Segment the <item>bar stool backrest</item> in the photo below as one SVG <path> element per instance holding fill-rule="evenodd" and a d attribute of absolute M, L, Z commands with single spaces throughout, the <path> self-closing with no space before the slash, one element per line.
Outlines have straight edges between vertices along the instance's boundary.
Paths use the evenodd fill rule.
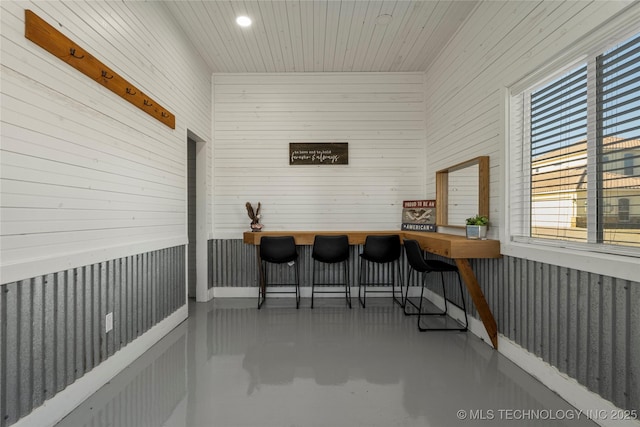
<path fill-rule="evenodd" d="M 426 272 L 431 270 L 430 266 L 425 260 L 421 249 L 419 244 L 416 240 L 410 239 L 405 239 L 404 242 L 405 252 L 409 265 L 415 270 L 419 272 Z"/>
<path fill-rule="evenodd" d="M 349 257 L 349 241 L 347 235 L 315 235 L 312 253 L 312 258 L 323 263 L 334 263 L 346 261 Z"/>
<path fill-rule="evenodd" d="M 380 263 L 386 263 L 394 261 L 400 258 L 402 249 L 399 235 L 367 235 L 361 256 L 361 257 L 369 261 Z"/>
<path fill-rule="evenodd" d="M 281 263 L 285 263 L 296 260 L 298 258 L 298 254 L 296 248 L 294 236 L 265 236 L 260 239 L 260 256 L 263 261 L 279 264 Z"/>

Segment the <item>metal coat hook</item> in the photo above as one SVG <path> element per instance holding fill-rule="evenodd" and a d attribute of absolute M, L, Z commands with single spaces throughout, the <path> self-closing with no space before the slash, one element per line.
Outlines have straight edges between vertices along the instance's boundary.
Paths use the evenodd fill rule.
<path fill-rule="evenodd" d="M 71 56 L 77 59 L 81 59 L 84 58 L 84 55 L 80 56 L 76 56 L 75 53 L 76 53 L 76 49 L 75 48 L 71 48 L 69 49 L 70 53 L 70 57 Z"/>
<path fill-rule="evenodd" d="M 162 117 L 165 118 L 169 117 L 169 116 L 166 112 L 162 111 L 161 114 Z"/>
<path fill-rule="evenodd" d="M 175 116 L 130 82 L 108 64 L 103 63 L 90 52 L 58 30 L 58 23 L 51 25 L 31 10 L 24 9 L 24 37 L 84 75 L 94 82 L 112 92 L 119 97 L 170 128 L 175 130 Z M 161 116 L 162 111 L 166 113 Z"/>

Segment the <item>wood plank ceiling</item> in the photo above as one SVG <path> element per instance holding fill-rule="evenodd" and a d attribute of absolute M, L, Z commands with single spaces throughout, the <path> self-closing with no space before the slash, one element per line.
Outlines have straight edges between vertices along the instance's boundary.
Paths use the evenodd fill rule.
<path fill-rule="evenodd" d="M 392 72 L 426 71 L 478 2 L 457 0 L 439 1 L 386 0 L 382 1 L 354 0 L 320 0 L 246 1 L 238 0 L 224 1 L 198 0 L 194 1 L 166 1 L 165 4 L 207 64 L 213 73 L 294 72 Z M 253 26 L 246 28 L 240 27 L 234 22 L 237 15 L 248 15 L 253 21 Z"/>

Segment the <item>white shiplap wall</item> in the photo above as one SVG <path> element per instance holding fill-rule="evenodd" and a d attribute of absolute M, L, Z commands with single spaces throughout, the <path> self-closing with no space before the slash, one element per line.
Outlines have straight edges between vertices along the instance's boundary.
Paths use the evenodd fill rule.
<path fill-rule="evenodd" d="M 491 168 L 490 187 L 490 237 L 497 238 L 503 215 L 503 200 L 506 94 L 508 87 L 526 76 L 539 70 L 598 26 L 618 13 L 632 2 L 552 2 L 482 2 L 471 14 L 426 74 L 427 143 L 431 156 L 427 157 L 427 171 L 435 171 L 480 155 L 489 155 Z M 435 175 L 428 173 L 428 192 L 435 188 Z"/>
<path fill-rule="evenodd" d="M 210 137 L 211 109 L 210 73 L 160 2 L 57 2 L 1 2 L 2 59 L 1 222 L 2 283 L 136 253 L 186 243 L 186 146 L 187 128 L 207 141 Z M 125 101 L 24 37 L 24 9 L 30 9 L 176 115 L 176 130 L 171 129 Z"/>
<path fill-rule="evenodd" d="M 400 224 L 402 199 L 425 198 L 425 134 L 423 84 L 423 73 L 296 73 L 292 74 L 217 74 L 213 76 L 214 108 L 213 116 L 214 142 L 213 162 L 214 178 L 214 237 L 219 238 L 240 238 L 242 232 L 248 230 L 249 222 L 244 205 L 248 201 L 253 203 L 262 202 L 264 230 L 284 230 L 397 229 Z M 349 164 L 338 166 L 289 166 L 289 142 L 349 142 Z"/>

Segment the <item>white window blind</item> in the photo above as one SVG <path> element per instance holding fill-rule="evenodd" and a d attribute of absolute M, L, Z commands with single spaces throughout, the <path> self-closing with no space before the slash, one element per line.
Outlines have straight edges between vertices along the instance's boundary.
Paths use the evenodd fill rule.
<path fill-rule="evenodd" d="M 581 219 L 586 219 L 587 191 L 587 64 L 580 66 L 545 86 L 531 93 L 530 98 L 531 110 L 530 114 L 531 200 L 531 236 L 536 237 L 583 241 L 587 240 L 586 224 L 580 224 Z"/>
<path fill-rule="evenodd" d="M 572 67 L 560 75 L 550 76 L 544 83 L 510 96 L 510 175 L 515 178 L 510 184 L 510 228 L 512 239 L 556 243 L 564 242 L 564 246 L 582 247 L 615 253 L 628 253 L 622 247 L 640 248 L 640 33 L 613 48 Z"/>
<path fill-rule="evenodd" d="M 597 75 L 597 101 L 598 187 L 598 240 L 606 244 L 640 246 L 640 34 L 617 47 L 597 57 L 596 63 Z"/>

